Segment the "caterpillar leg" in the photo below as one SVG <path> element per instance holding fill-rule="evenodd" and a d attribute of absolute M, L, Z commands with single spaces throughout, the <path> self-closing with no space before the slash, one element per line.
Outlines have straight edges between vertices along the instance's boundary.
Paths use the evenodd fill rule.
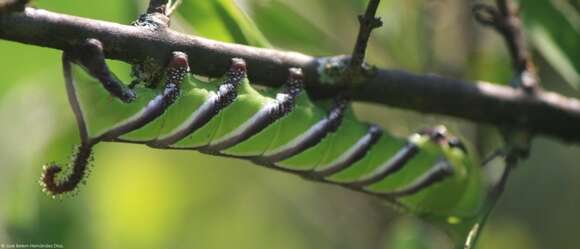
<path fill-rule="evenodd" d="M 109 69 L 105 61 L 102 43 L 96 39 L 87 39 L 78 46 L 76 46 L 64 52 L 63 57 L 63 64 L 75 63 L 81 65 L 87 73 L 99 81 L 106 90 L 113 96 L 127 103 L 133 101 L 136 97 L 134 92 L 123 84 Z M 69 73 L 65 72 L 65 77 L 68 77 L 67 81 L 72 79 L 72 77 L 69 70 Z"/>
<path fill-rule="evenodd" d="M 151 100 L 138 112 L 123 122 L 118 124 L 97 137 L 98 140 L 114 140 L 125 134 L 138 129 L 146 125 L 162 115 L 180 96 L 180 86 L 186 75 L 189 72 L 188 57 L 184 52 L 173 52 L 171 59 L 166 69 L 166 74 L 164 87 L 161 92 Z"/>
<path fill-rule="evenodd" d="M 126 102 L 132 101 L 135 95 L 121 83 L 109 72 L 104 60 L 101 43 L 91 38 L 82 47 L 63 54 L 63 68 L 68 97 L 76 118 L 80 133 L 81 141 L 70 165 L 71 171 L 68 175 L 59 177 L 58 173 L 63 169 L 57 164 L 44 165 L 40 182 L 45 191 L 54 196 L 75 190 L 79 183 L 83 181 L 91 156 L 93 146 L 106 139 L 113 139 L 125 133 L 140 127 L 161 115 L 175 100 L 179 95 L 179 87 L 188 69 L 187 55 L 180 52 L 174 52 L 167 70 L 167 78 L 163 91 L 146 105 L 143 110 L 125 122 L 96 137 L 91 137 L 88 133 L 85 118 L 76 89 L 77 84 L 72 76 L 71 67 L 73 63 L 82 65 L 88 74 L 99 80 L 108 92 Z M 73 52 L 77 50 L 84 50 L 81 52 Z M 91 55 L 96 56 L 91 59 Z"/>

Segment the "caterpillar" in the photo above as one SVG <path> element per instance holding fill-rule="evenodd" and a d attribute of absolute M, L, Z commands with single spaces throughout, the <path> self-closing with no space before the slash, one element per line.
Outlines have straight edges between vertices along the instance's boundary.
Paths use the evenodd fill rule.
<path fill-rule="evenodd" d="M 258 165 L 295 174 L 310 180 L 338 185 L 382 198 L 395 205 L 423 216 L 439 217 L 447 222 L 454 222 L 475 217 L 479 212 L 484 201 L 484 191 L 479 165 L 470 159 L 465 146 L 442 126 L 422 130 L 405 138 L 396 137 L 376 125 L 359 121 L 345 98 L 313 102 L 303 89 L 304 76 L 300 68 L 289 68 L 287 81 L 278 89 L 255 90 L 247 77 L 247 66 L 244 59 L 232 58 L 228 71 L 221 77 L 213 80 L 200 80 L 189 72 L 188 54 L 173 52 L 160 81 L 128 86 L 120 82 L 106 65 L 101 42 L 95 39 L 88 39 L 80 45 L 63 53 L 63 68 L 68 98 L 78 124 L 81 140 L 68 175 L 61 174 L 61 166 L 54 164 L 46 165 L 41 178 L 41 184 L 50 195 L 57 195 L 72 191 L 82 182 L 95 145 L 101 141 L 140 144 L 159 149 L 194 150 L 209 154 L 249 160 Z"/>

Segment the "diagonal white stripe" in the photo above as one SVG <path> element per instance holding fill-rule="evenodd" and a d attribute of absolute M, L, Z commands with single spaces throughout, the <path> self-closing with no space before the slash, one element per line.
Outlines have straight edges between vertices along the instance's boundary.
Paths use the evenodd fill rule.
<path fill-rule="evenodd" d="M 266 113 L 270 112 L 271 109 L 276 107 L 279 103 L 275 100 L 271 100 L 265 105 L 248 120 L 238 127 L 238 128 L 216 140 L 211 139 L 213 140 L 210 142 L 210 146 L 221 143 L 232 138 L 240 135 L 243 133 L 259 119 Z"/>
<path fill-rule="evenodd" d="M 213 92 L 209 92 L 210 95 L 203 104 L 192 113 L 188 119 L 179 126 L 171 131 L 168 135 L 161 137 L 158 138 L 158 140 L 163 140 L 180 133 L 183 132 L 189 128 L 189 126 L 197 120 L 200 114 L 205 112 L 209 109 L 213 107 L 214 103 L 218 98 L 217 94 Z"/>
<path fill-rule="evenodd" d="M 352 146 L 345 152 L 342 154 L 337 158 L 331 162 L 323 166 L 320 165 L 316 167 L 316 171 L 321 171 L 325 169 L 329 168 L 335 165 L 340 164 L 346 161 L 362 147 L 367 145 L 370 141 L 372 138 L 372 134 L 368 132 Z"/>

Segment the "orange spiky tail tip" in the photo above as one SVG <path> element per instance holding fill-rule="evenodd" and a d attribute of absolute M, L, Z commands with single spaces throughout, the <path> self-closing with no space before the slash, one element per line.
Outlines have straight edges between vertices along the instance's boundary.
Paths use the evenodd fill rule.
<path fill-rule="evenodd" d="M 92 158 L 92 145 L 84 144 L 77 147 L 76 152 L 72 161 L 71 169 L 69 175 L 59 178 L 58 173 L 62 171 L 62 167 L 54 163 L 50 163 L 43 166 L 43 172 L 40 179 L 40 183 L 43 188 L 43 191 L 54 197 L 67 193 L 75 191 L 81 182 L 84 182 L 87 176 L 88 166 Z"/>

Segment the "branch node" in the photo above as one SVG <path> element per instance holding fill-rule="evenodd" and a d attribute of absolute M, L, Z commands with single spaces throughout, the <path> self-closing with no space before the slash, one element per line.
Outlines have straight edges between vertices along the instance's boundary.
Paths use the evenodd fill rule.
<path fill-rule="evenodd" d="M 472 11 L 476 20 L 477 21 L 481 24 L 485 26 L 488 26 L 493 27 L 497 29 L 498 27 L 500 16 L 499 12 L 492 6 L 485 4 L 475 4 L 473 8 L 472 7 Z"/>
<path fill-rule="evenodd" d="M 368 76 L 369 70 L 371 67 L 365 63 L 366 50 L 371 33 L 374 29 L 381 27 L 383 23 L 379 17 L 375 17 L 380 0 L 370 0 L 365 13 L 358 16 L 359 25 L 360 25 L 356 43 L 354 47 L 353 51 L 349 60 L 349 66 L 347 72 L 346 72 L 344 81 L 356 83 L 362 78 L 363 82 Z"/>
<path fill-rule="evenodd" d="M 137 20 L 132 23 L 132 25 L 146 28 L 152 31 L 156 31 L 168 28 L 170 24 L 170 17 L 177 8 L 181 3 L 181 0 L 177 0 L 174 2 L 171 0 L 152 0 L 149 2 L 149 6 L 146 12 L 140 16 Z"/>
<path fill-rule="evenodd" d="M 318 69 L 317 67 L 317 72 L 319 76 L 319 81 L 325 85 L 332 85 L 341 88 L 346 88 L 358 86 L 370 78 L 374 77 L 379 69 L 374 66 L 364 62 L 358 67 L 357 66 L 355 72 L 351 66 L 352 64 L 352 57 L 349 55 L 338 55 L 340 56 L 324 57 L 317 58 Z"/>
<path fill-rule="evenodd" d="M 374 16 L 370 18 L 368 16 L 358 15 L 358 20 L 360 25 L 363 25 L 370 28 L 371 29 L 373 29 L 381 27 L 383 24 L 383 23 L 380 17 L 374 17 Z"/>
<path fill-rule="evenodd" d="M 351 55 L 345 55 L 330 57 L 317 58 L 318 66 L 317 70 L 320 82 L 324 84 L 334 85 L 340 88 L 350 87 L 354 87 L 358 86 L 369 79 L 375 76 L 377 71 L 376 67 L 368 64 L 365 61 L 366 50 L 370 36 L 373 30 L 384 25 L 380 17 L 375 17 L 380 0 L 369 0 L 367 8 L 363 15 L 358 15 L 359 29 L 357 40 Z"/>

